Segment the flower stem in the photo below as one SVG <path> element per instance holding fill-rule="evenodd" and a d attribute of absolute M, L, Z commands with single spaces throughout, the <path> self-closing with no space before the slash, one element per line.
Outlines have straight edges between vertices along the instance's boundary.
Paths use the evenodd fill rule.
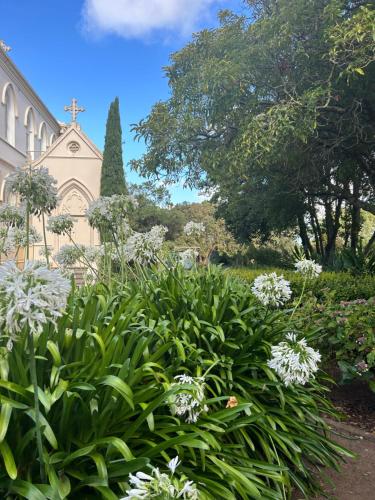
<path fill-rule="evenodd" d="M 67 233 L 68 236 L 70 240 L 73 245 L 80 253 L 82 257 L 82 259 L 85 263 L 91 270 L 96 276 L 98 279 L 99 277 L 99 275 L 95 268 L 92 266 L 90 262 L 87 258 L 82 250 L 75 242 L 72 238 L 70 233 Z"/>
<path fill-rule="evenodd" d="M 170 270 L 163 260 L 158 256 L 156 256 L 156 260 L 160 262 L 163 267 L 164 267 L 167 272 L 171 271 Z M 178 284 L 181 288 L 183 291 L 184 289 L 184 288 L 180 280 L 175 275 L 175 279 Z"/>
<path fill-rule="evenodd" d="M 34 342 L 33 333 L 29 332 L 29 339 L 30 361 L 30 370 L 33 387 L 34 397 L 35 420 L 36 430 L 37 450 L 38 450 L 40 470 L 40 475 L 42 483 L 45 483 L 45 468 L 43 456 L 43 449 L 41 429 L 40 420 L 40 411 L 39 407 L 38 386 L 37 377 L 35 356 L 34 349 Z"/>
<path fill-rule="evenodd" d="M 307 277 L 305 277 L 303 284 L 302 290 L 299 298 L 294 308 L 290 317 L 290 319 L 291 321 L 293 317 L 302 300 L 304 293 L 307 281 Z"/>
<path fill-rule="evenodd" d="M 45 218 L 44 213 L 42 213 L 42 221 L 43 233 L 45 252 L 45 256 L 48 268 L 50 267 L 49 263 L 49 259 L 48 250 L 46 233 Z"/>
<path fill-rule="evenodd" d="M 30 204 L 29 200 L 27 200 L 26 207 L 26 261 L 30 260 L 29 259 L 29 245 L 30 221 Z"/>
<path fill-rule="evenodd" d="M 26 203 L 26 259 L 24 260 L 28 261 L 29 259 L 29 253 L 30 229 L 30 216 L 31 208 L 30 197 L 28 197 Z M 30 162 L 29 169 L 29 175 L 28 179 L 30 183 L 30 190 L 31 188 L 31 164 Z"/>

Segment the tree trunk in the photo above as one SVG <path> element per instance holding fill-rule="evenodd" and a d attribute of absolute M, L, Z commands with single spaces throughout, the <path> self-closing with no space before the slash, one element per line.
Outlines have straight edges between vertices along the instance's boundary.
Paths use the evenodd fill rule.
<path fill-rule="evenodd" d="M 336 240 L 338 232 L 340 225 L 340 220 L 342 199 L 336 201 L 336 206 L 334 214 L 333 213 L 332 201 L 327 200 L 324 202 L 325 208 L 325 216 L 327 236 L 327 242 L 325 248 L 325 262 L 327 263 L 331 262 L 335 252 L 336 248 Z"/>
<path fill-rule="evenodd" d="M 370 251 L 372 247 L 375 243 L 375 231 L 374 231 L 364 250 L 365 254 L 368 254 Z"/>
<path fill-rule="evenodd" d="M 311 220 L 311 224 L 314 232 L 315 240 L 315 244 L 318 255 L 324 256 L 324 251 L 322 233 L 319 221 L 317 216 L 316 209 L 314 204 L 310 199 L 309 204 L 309 211 Z"/>
<path fill-rule="evenodd" d="M 315 246 L 316 251 L 318 255 L 321 255 L 321 249 L 319 243 L 319 236 L 315 222 L 313 217 L 311 216 L 310 215 L 310 220 L 312 228 L 314 234 Z"/>
<path fill-rule="evenodd" d="M 306 256 L 306 257 L 310 257 L 311 256 L 313 251 L 311 243 L 308 235 L 307 228 L 304 218 L 304 214 L 298 214 L 297 218 L 298 218 L 299 231 L 302 243 Z"/>
<path fill-rule="evenodd" d="M 359 240 L 359 235 L 361 223 L 360 216 L 360 206 L 358 202 L 359 199 L 360 183 L 357 177 L 355 177 L 353 183 L 353 199 L 351 213 L 351 229 L 350 233 L 351 247 L 354 252 L 355 252 L 358 246 Z"/>

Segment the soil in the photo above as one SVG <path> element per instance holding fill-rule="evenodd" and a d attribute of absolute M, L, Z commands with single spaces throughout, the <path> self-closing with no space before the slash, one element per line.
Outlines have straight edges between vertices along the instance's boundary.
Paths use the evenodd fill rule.
<path fill-rule="evenodd" d="M 357 427 L 347 424 L 331 422 L 332 428 L 332 438 L 340 444 L 349 449 L 356 454 L 356 458 L 347 460 L 341 467 L 340 472 L 330 469 L 322 471 L 321 480 L 326 496 L 320 496 L 310 500 L 351 500 L 375 500 L 375 438 L 374 434 L 361 430 Z M 294 500 L 300 500 L 301 497 L 297 494 Z"/>
<path fill-rule="evenodd" d="M 342 500 L 375 500 L 375 393 L 370 390 L 365 381 L 357 380 L 348 384 L 332 386 L 330 396 L 334 405 L 343 415 L 344 420 L 340 423 L 328 420 L 332 430 L 332 439 L 349 449 L 357 455 L 355 459 L 346 459 L 339 472 L 331 469 L 323 470 L 321 476 L 321 480 L 326 496 L 320 496 L 310 500 L 323 500 L 327 499 Z M 292 500 L 300 500 L 301 496 L 296 491 Z"/>
<path fill-rule="evenodd" d="M 334 405 L 340 412 L 344 414 L 344 422 L 355 426 L 371 433 L 375 436 L 375 393 L 370 390 L 366 382 L 358 380 L 350 383 L 351 384 L 337 385 L 331 388 L 330 398 Z M 374 500 L 375 500 L 375 492 L 374 494 Z"/>

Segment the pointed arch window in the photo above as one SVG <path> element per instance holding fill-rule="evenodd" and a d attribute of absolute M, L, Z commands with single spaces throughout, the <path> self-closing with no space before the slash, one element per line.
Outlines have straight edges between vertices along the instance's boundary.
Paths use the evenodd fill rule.
<path fill-rule="evenodd" d="M 9 84 L 6 89 L 4 98 L 5 112 L 5 130 L 6 138 L 7 142 L 13 146 L 15 146 L 15 140 L 16 118 L 16 103 L 14 90 L 11 84 Z"/>
<path fill-rule="evenodd" d="M 33 160 L 35 159 L 35 117 L 32 108 L 28 108 L 26 112 L 25 120 L 26 134 L 26 152 L 30 159 Z"/>
<path fill-rule="evenodd" d="M 41 153 L 44 154 L 42 153 L 46 152 L 48 145 L 47 128 L 45 123 L 43 122 L 40 128 L 40 137 Z"/>

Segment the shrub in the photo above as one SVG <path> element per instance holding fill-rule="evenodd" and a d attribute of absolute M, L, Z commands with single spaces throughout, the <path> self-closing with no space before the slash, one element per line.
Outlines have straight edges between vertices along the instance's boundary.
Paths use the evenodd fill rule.
<path fill-rule="evenodd" d="M 322 272 L 317 280 L 312 280 L 307 283 L 306 287 L 306 291 L 320 300 L 325 300 L 328 293 L 335 301 L 349 301 L 357 299 L 368 299 L 375 296 L 375 276 L 366 275 L 360 276 L 354 276 L 348 273 L 342 272 Z M 292 289 L 295 295 L 300 295 L 303 285 L 303 277 L 294 272 L 278 268 L 259 268 L 255 269 L 245 268 L 228 269 L 227 273 L 237 276 L 246 281 L 252 283 L 257 276 L 265 272 L 275 272 L 280 275 L 281 274 L 290 281 Z"/>
<path fill-rule="evenodd" d="M 32 499 L 97 498 L 116 499 L 128 489 L 128 474 L 138 471 L 150 471 L 151 465 L 165 470 L 167 462 L 179 454 L 182 475 L 197 484 L 203 499 L 275 499 L 288 497 L 293 486 L 297 486 L 309 498 L 320 488 L 313 475 L 314 468 L 323 465 L 337 467 L 342 453 L 347 453 L 327 437 L 328 428 L 321 414 L 335 415 L 333 409 L 325 398 L 326 389 L 317 378 L 307 386 L 293 385 L 286 387 L 267 365 L 272 346 L 283 340 L 290 328 L 289 317 L 284 310 L 273 312 L 258 304 L 247 286 L 215 269 L 188 274 L 178 269 L 147 274 L 144 280 L 136 280 L 114 292 L 102 284 L 76 291 L 71 295 L 66 313 L 58 322 L 58 329 L 48 325 L 36 339 L 37 368 L 45 460 L 48 478 L 47 484 L 41 484 L 34 437 L 33 393 L 30 387 L 29 353 L 23 332 L 10 353 L 3 347 L 0 365 L 0 450 L 5 466 L 0 471 L 0 491 L 2 496 L 13 495 Z M 196 422 L 188 423 L 171 410 L 182 390 L 194 397 L 202 407 Z M 204 383 L 204 397 L 200 390 L 175 377 L 184 373 Z"/>
<path fill-rule="evenodd" d="M 375 299 L 358 299 L 353 301 L 341 301 L 338 305 L 329 301 L 324 304 L 317 304 L 313 301 L 306 303 L 299 313 L 300 319 L 304 325 L 305 329 L 315 333 L 315 343 L 324 354 L 327 362 L 334 359 L 340 369 L 342 376 L 342 382 L 347 382 L 358 377 L 368 382 L 371 388 L 375 390 Z"/>

